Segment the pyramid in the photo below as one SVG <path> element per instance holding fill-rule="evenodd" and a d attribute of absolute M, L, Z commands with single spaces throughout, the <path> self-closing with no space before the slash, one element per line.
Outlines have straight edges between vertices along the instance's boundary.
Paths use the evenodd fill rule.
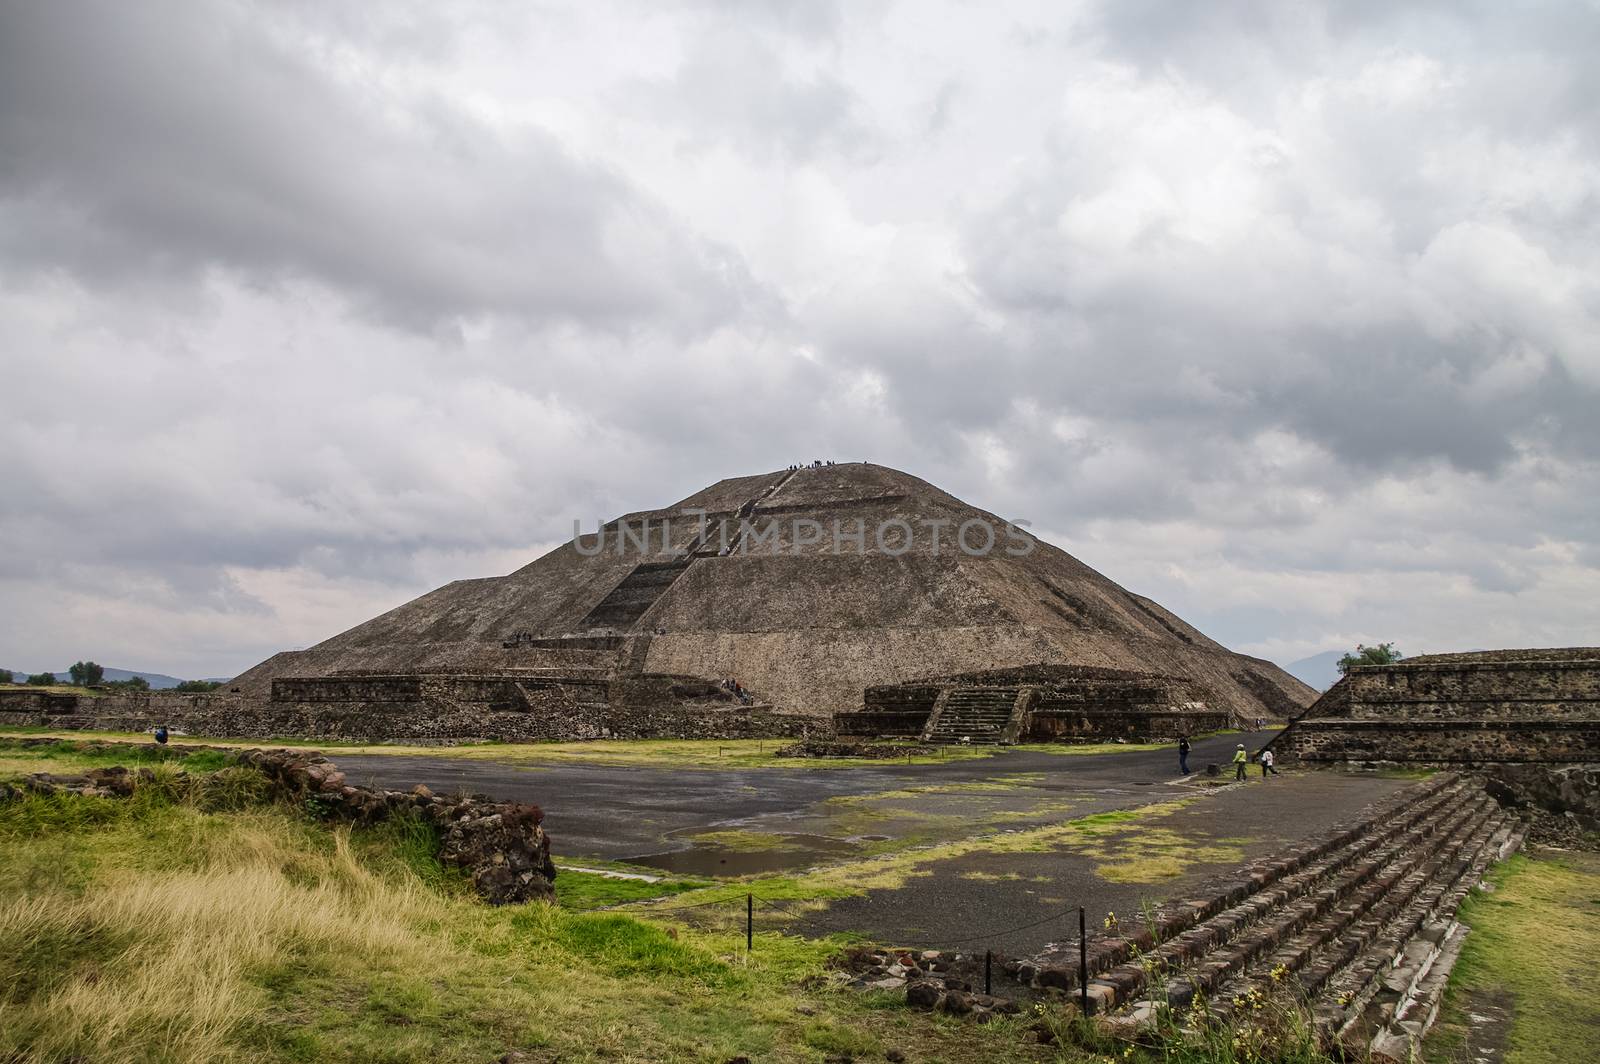
<path fill-rule="evenodd" d="M 237 677 L 231 686 L 263 697 L 274 679 L 371 674 L 655 674 L 734 679 L 777 711 L 824 717 L 861 706 L 864 688 L 922 677 L 1037 664 L 1126 670 L 1186 678 L 1237 719 L 1286 717 L 1309 705 L 1316 693 L 1271 663 L 1231 652 L 1153 601 L 1127 591 L 1069 554 L 906 473 L 869 463 L 815 465 L 723 480 L 667 508 L 629 514 L 551 551 L 508 576 L 455 581 L 303 651 L 280 653 Z"/>

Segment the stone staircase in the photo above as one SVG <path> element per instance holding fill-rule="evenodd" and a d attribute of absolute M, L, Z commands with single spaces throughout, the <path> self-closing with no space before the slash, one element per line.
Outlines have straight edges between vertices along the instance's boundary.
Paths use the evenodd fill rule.
<path fill-rule="evenodd" d="M 924 731 L 923 741 L 933 743 L 958 743 L 997 744 L 1005 741 L 1005 734 L 1021 690 L 1017 687 L 974 687 L 956 687 L 942 695 Z"/>
<path fill-rule="evenodd" d="M 578 626 L 583 629 L 625 630 L 631 628 L 666 592 L 691 564 L 692 558 L 660 562 L 646 562 L 638 565 L 589 612 Z"/>
<path fill-rule="evenodd" d="M 1420 986 L 1435 991 L 1443 984 L 1435 962 L 1453 940 L 1453 913 L 1489 864 L 1512 852 L 1523 840 L 1519 823 L 1501 810 L 1478 782 L 1442 774 L 1369 807 L 1356 819 L 1276 860 L 1249 866 L 1198 897 L 1161 906 L 1142 930 L 1090 943 L 1090 1010 L 1119 1013 L 1115 1022 L 1136 1030 L 1164 1007 L 1181 1012 L 1199 1001 L 1214 1017 L 1225 1019 L 1256 992 L 1287 984 L 1311 1004 L 1320 1034 L 1360 1053 L 1419 1031 L 1396 1030 L 1394 1024 L 1420 1025 L 1414 1002 Z M 1077 942 L 1053 944 L 1019 972 L 1041 987 L 1057 987 L 1078 996 Z"/>

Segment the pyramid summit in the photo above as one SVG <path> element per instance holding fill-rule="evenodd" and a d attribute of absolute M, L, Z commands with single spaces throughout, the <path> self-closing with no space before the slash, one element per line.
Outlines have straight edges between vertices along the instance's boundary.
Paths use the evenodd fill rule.
<path fill-rule="evenodd" d="M 566 708 L 608 697 L 637 678 L 673 678 L 681 697 L 685 682 L 734 680 L 774 713 L 817 719 L 860 708 L 866 689 L 932 677 L 1039 666 L 1168 677 L 1235 719 L 1288 716 L 1309 704 L 1316 693 L 1269 662 L 1231 652 L 1156 603 L 1128 591 L 1060 549 L 905 472 L 869 463 L 817 464 L 722 480 L 668 507 L 631 513 L 586 532 L 507 576 L 455 581 L 303 651 L 280 653 L 237 677 L 230 686 L 241 696 L 314 706 L 318 699 L 355 698 L 361 677 L 519 677 L 518 688 L 563 687 Z M 337 677 L 349 682 L 340 696 L 325 694 Z"/>

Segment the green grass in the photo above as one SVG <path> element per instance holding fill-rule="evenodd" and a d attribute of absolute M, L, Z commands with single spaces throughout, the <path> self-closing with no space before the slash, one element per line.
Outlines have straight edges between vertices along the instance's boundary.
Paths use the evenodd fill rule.
<path fill-rule="evenodd" d="M 565 908 L 581 911 L 603 908 L 641 901 L 665 898 L 711 885 L 709 880 L 661 878 L 653 881 L 619 878 L 558 867 L 556 887 L 558 901 Z"/>
<path fill-rule="evenodd" d="M 38 691 L 56 694 L 92 697 L 101 697 L 115 692 L 111 691 L 93 690 L 87 687 L 74 685 L 67 683 L 52 685 L 41 685 L 13 684 L 0 686 L 0 690 L 17 691 Z"/>
<path fill-rule="evenodd" d="M 107 749 L 91 749 L 82 740 L 64 739 L 45 745 L 23 747 L 0 736 L 0 779 L 40 772 L 63 774 L 80 774 L 86 770 L 113 766 L 144 767 L 171 762 L 180 762 L 185 770 L 191 772 L 213 772 L 227 764 L 227 755 L 218 751 L 203 751 L 184 756 L 180 751 L 148 741 Z"/>
<path fill-rule="evenodd" d="M 1136 808 L 1094 814 L 1029 829 L 958 839 L 907 850 L 897 850 L 819 866 L 803 875 L 767 874 L 734 879 L 686 892 L 671 905 L 710 905 L 705 920 L 726 927 L 743 920 L 742 902 L 748 892 L 758 901 L 797 902 L 787 908 L 792 916 L 801 916 L 835 899 L 902 887 L 908 880 L 933 874 L 925 867 L 932 862 L 980 854 L 1068 852 L 1096 860 L 1096 872 L 1110 882 L 1133 883 L 1155 882 L 1181 875 L 1192 863 L 1240 861 L 1246 839 L 1218 839 L 1202 845 L 1183 832 L 1163 825 L 1161 821 L 1201 799 L 1185 798 Z M 632 911 L 650 912 L 653 904 L 646 902 Z"/>
<path fill-rule="evenodd" d="M 705 740 L 605 740 L 529 743 L 476 742 L 449 746 L 422 746 L 393 743 L 357 743 L 332 740 L 260 740 L 174 736 L 174 743 L 192 742 L 219 747 L 303 747 L 336 753 L 423 756 L 527 765 L 576 763 L 683 768 L 755 768 L 826 769 L 901 764 L 931 764 L 993 757 L 1000 747 L 948 747 L 929 754 L 883 762 L 853 758 L 777 758 L 775 751 L 793 740 L 777 739 Z M 70 736 L 57 730 L 31 727 L 0 728 L 0 740 L 7 736 L 58 736 L 70 738 L 149 742 L 149 736 L 123 732 L 72 732 Z M 1124 750 L 1134 748 L 1112 744 L 1111 749 Z"/>
<path fill-rule="evenodd" d="M 828 966 L 843 940 L 810 941 L 763 931 L 747 955 L 741 927 L 691 927 L 661 904 L 660 912 L 591 913 L 541 904 L 486 907 L 434 862 L 426 827 L 406 820 L 354 831 L 318 823 L 293 807 L 258 805 L 221 813 L 156 781 L 125 801 L 30 795 L 0 808 L 0 1061 L 109 1061 L 491 1062 L 510 1050 L 570 1061 L 724 1061 L 739 1054 L 770 1061 L 817 1061 L 838 1052 L 874 1055 L 895 1046 L 917 1061 L 1038 1060 L 1041 1054 L 1014 1021 L 982 1026 L 928 1017 L 853 991 L 830 989 Z M 634 891 L 633 882 L 568 872 L 558 879 L 570 904 L 597 903 L 604 891 Z"/>
<path fill-rule="evenodd" d="M 1559 1064 L 1593 1058 L 1596 1039 L 1600 1034 L 1600 871 L 1600 854 L 1547 851 L 1533 855 L 1516 855 L 1496 868 L 1489 877 L 1493 892 L 1473 892 L 1458 915 L 1470 930 L 1452 975 L 1441 1020 L 1427 1047 L 1431 1064 L 1452 1064 L 1469 1059 L 1463 1052 L 1470 1012 L 1476 995 L 1508 996 L 1512 1017 L 1505 1057 L 1506 1064 Z"/>

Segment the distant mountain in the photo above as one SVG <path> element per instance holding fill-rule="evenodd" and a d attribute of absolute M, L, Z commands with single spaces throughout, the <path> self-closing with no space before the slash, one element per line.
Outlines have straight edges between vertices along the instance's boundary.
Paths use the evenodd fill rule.
<path fill-rule="evenodd" d="M 108 667 L 104 667 L 103 680 L 108 681 L 124 681 L 136 676 L 143 677 L 152 689 L 160 690 L 175 687 L 182 681 L 176 677 L 147 671 L 132 671 Z M 53 671 L 59 682 L 70 683 L 70 671 L 67 667 Z"/>
<path fill-rule="evenodd" d="M 1320 691 L 1331 687 L 1340 677 L 1336 664 L 1347 651 L 1334 650 L 1313 655 L 1283 666 L 1286 671 L 1310 686 Z"/>

